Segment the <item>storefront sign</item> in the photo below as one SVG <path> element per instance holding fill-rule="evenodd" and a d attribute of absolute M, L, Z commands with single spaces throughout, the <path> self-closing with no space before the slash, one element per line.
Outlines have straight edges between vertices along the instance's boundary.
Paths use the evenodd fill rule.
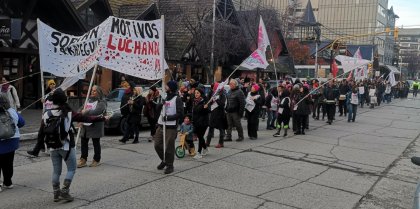
<path fill-rule="evenodd" d="M 11 32 L 11 23 L 10 19 L 0 19 L 0 38 L 10 38 Z"/>

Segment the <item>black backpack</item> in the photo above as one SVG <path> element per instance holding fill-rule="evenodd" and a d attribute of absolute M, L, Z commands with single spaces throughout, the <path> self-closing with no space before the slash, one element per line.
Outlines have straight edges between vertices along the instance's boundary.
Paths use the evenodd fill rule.
<path fill-rule="evenodd" d="M 65 125 L 64 127 L 65 118 L 66 116 L 62 114 L 59 116 L 54 116 L 51 111 L 52 110 L 48 110 L 47 113 L 48 114 L 48 118 L 45 122 L 43 130 L 45 137 L 44 141 L 48 148 L 52 148 L 55 149 L 63 147 L 65 143 L 65 140 L 68 140 L 67 137 L 68 136 L 70 131 L 68 132 L 65 131 Z"/>

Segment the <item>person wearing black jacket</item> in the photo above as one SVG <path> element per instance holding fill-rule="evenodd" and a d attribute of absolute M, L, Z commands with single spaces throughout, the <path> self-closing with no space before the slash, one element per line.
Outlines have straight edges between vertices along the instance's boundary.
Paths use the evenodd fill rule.
<path fill-rule="evenodd" d="M 208 104 L 207 106 L 206 101 L 204 98 L 204 93 L 202 89 L 198 87 L 195 91 L 193 105 L 192 114 L 193 122 L 193 130 L 197 137 L 199 142 L 198 151 L 196 155 L 194 157 L 195 159 L 199 159 L 206 155 L 208 152 L 207 146 L 205 142 L 204 135 L 207 129 L 209 121 L 209 117 Z"/>
<path fill-rule="evenodd" d="M 290 106 L 291 102 L 290 93 L 284 86 L 279 86 L 280 90 L 280 96 L 279 100 L 277 121 L 278 125 L 278 129 L 277 133 L 272 136 L 276 137 L 280 137 L 280 132 L 283 127 L 284 130 L 284 135 L 282 136 L 286 137 L 287 136 L 287 132 L 289 128 L 289 123 L 291 116 L 291 111 Z"/>
<path fill-rule="evenodd" d="M 338 96 L 337 93 L 338 93 L 335 88 L 333 80 L 330 80 L 328 85 L 324 90 L 325 103 L 326 107 L 328 121 L 326 122 L 329 123 L 331 125 L 333 121 L 335 112 L 335 101 Z"/>
<path fill-rule="evenodd" d="M 297 128 L 296 135 L 301 135 L 299 134 L 305 135 L 305 129 L 307 121 L 306 118 L 310 113 L 310 108 L 309 106 L 311 102 L 308 96 L 309 92 L 309 89 L 305 86 L 301 86 L 299 90 L 299 92 L 296 98 L 297 110 L 296 108 L 295 114 L 297 121 Z"/>
<path fill-rule="evenodd" d="M 132 99 L 134 94 L 134 89 L 136 85 L 134 82 L 130 81 L 129 84 L 129 88 L 126 89 L 123 96 L 121 100 L 120 106 L 120 110 L 123 118 L 128 118 L 128 117 L 130 113 L 128 103 L 131 97 Z M 127 138 L 124 137 L 128 131 L 128 124 L 126 119 L 125 121 L 123 133 L 123 138 L 120 140 L 119 141 L 123 143 L 125 143 L 133 136 L 131 135 Z"/>
<path fill-rule="evenodd" d="M 141 95 L 142 91 L 142 87 L 135 87 L 133 91 L 133 95 L 131 96 L 127 102 L 127 105 L 129 113 L 127 117 L 127 128 L 124 134 L 124 136 L 121 142 L 126 143 L 130 135 L 134 135 L 134 139 L 133 144 L 135 144 L 139 143 L 139 130 L 141 123 L 141 115 L 144 103 L 144 99 Z"/>
<path fill-rule="evenodd" d="M 226 115 L 228 123 L 228 127 L 226 136 L 225 141 L 232 141 L 232 128 L 235 127 L 238 132 L 238 139 L 235 141 L 243 141 L 244 137 L 243 130 L 241 122 L 241 118 L 244 112 L 245 104 L 245 97 L 243 93 L 239 88 L 239 85 L 237 80 L 233 79 L 229 82 L 230 90 L 230 91 L 227 96 L 227 104 L 225 109 L 227 113 Z"/>
<path fill-rule="evenodd" d="M 256 140 L 258 137 L 257 133 L 259 124 L 259 116 L 262 103 L 263 105 L 263 100 L 262 96 L 258 93 L 259 88 L 260 88 L 258 84 L 254 84 L 251 88 L 251 90 L 247 95 L 245 108 L 247 112 L 247 122 L 248 136 L 249 136 L 251 140 Z"/>
<path fill-rule="evenodd" d="M 346 80 L 343 80 L 341 84 L 339 86 L 339 91 L 340 95 L 339 100 L 339 111 L 340 115 L 338 116 L 343 116 L 343 112 L 345 117 L 346 116 L 347 116 L 346 99 L 346 97 L 347 93 L 351 91 L 351 89 L 349 85 L 348 85 Z"/>
<path fill-rule="evenodd" d="M 213 97 L 211 99 L 210 97 L 209 108 L 211 112 L 210 115 L 209 127 L 214 129 L 218 129 L 220 134 L 219 135 L 219 143 L 214 147 L 219 148 L 225 147 L 224 146 L 224 142 L 223 142 L 225 134 L 225 130 L 226 130 L 228 126 L 224 109 L 226 102 L 226 97 L 223 88 Z M 209 134 L 207 137 L 207 143 L 209 146 L 211 142 L 211 138 L 214 136 Z M 214 88 L 213 86 L 213 91 L 216 91 L 219 85 L 219 83 L 215 83 Z"/>
<path fill-rule="evenodd" d="M 167 94 L 166 98 L 163 103 L 159 105 L 157 109 L 160 114 L 158 121 L 158 127 L 154 136 L 154 147 L 156 152 L 160 158 L 161 162 L 157 167 L 158 170 L 162 170 L 166 167 L 164 173 L 169 174 L 173 172 L 174 168 L 173 164 L 175 156 L 175 141 L 177 137 L 177 128 L 179 119 L 183 117 L 184 109 L 182 99 L 176 94 L 178 85 L 176 81 L 170 81 L 165 85 L 165 89 Z M 165 131 L 165 150 L 163 150 L 163 131 Z M 166 130 L 163 129 L 165 123 Z M 163 109 L 163 104 L 166 106 Z"/>

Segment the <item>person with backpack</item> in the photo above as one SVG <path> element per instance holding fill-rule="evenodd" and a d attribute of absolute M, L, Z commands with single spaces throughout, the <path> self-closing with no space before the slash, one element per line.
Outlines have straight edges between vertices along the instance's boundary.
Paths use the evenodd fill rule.
<path fill-rule="evenodd" d="M 12 179 L 13 175 L 13 165 L 15 152 L 19 147 L 19 141 L 20 135 L 19 128 L 24 125 L 24 121 L 19 122 L 21 118 L 15 109 L 11 108 L 8 98 L 5 94 L 0 94 L 0 175 L 3 174 L 3 182 L 0 186 L 0 193 L 3 188 L 8 189 L 14 188 L 13 187 Z"/>
<path fill-rule="evenodd" d="M 104 122 L 100 122 L 96 123 L 84 123 L 81 130 L 81 156 L 78 163 L 77 168 L 87 167 L 88 150 L 88 146 L 89 138 L 92 138 L 94 149 L 94 155 L 93 160 L 89 167 L 96 167 L 100 165 L 101 155 L 101 150 L 100 139 L 104 134 Z M 90 116 L 98 116 L 102 115 L 106 112 L 107 104 L 102 90 L 98 85 L 93 86 L 91 91 L 91 95 L 87 104 L 82 112 L 83 115 Z"/>
<path fill-rule="evenodd" d="M 70 186 L 73 180 L 77 164 L 76 161 L 76 157 L 74 133 L 74 127 L 72 126 L 72 122 L 87 122 L 91 123 L 98 122 L 102 122 L 108 118 L 101 116 L 86 116 L 80 113 L 74 113 L 67 102 L 67 97 L 64 92 L 60 88 L 55 90 L 52 96 L 52 100 L 56 108 L 47 111 L 43 114 L 42 121 L 44 125 L 45 142 L 50 151 L 50 156 L 52 161 L 53 167 L 52 181 L 54 201 L 56 202 L 62 200 L 69 201 L 73 201 L 74 198 L 69 194 L 70 190 Z M 67 172 L 63 184 L 63 186 L 60 190 L 60 178 L 62 170 L 62 166 L 63 160 L 66 164 L 67 168 Z"/>
<path fill-rule="evenodd" d="M 9 104 L 10 102 L 10 107 L 11 107 L 16 110 L 18 110 L 20 107 L 20 103 L 16 88 L 12 85 L 11 85 L 9 81 L 10 81 L 9 77 L 5 76 L 2 77 L 1 94 L 5 94 L 8 98 Z"/>
<path fill-rule="evenodd" d="M 45 92 L 45 99 L 42 99 L 43 107 L 44 112 L 54 108 L 54 106 L 51 97 L 52 93 L 55 89 L 56 88 L 56 84 L 54 80 L 52 79 L 47 82 L 47 88 Z M 32 150 L 28 150 L 27 153 L 32 156 L 37 157 L 38 157 L 40 151 L 43 150 L 45 151 L 44 140 L 45 134 L 44 136 L 43 130 L 44 126 L 43 128 L 42 122 L 41 125 L 39 129 L 37 138 L 37 142 L 35 146 Z"/>

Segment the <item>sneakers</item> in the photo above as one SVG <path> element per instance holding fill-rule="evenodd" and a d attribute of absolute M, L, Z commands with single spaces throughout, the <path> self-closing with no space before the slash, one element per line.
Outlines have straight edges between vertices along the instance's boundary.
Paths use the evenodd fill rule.
<path fill-rule="evenodd" d="M 158 170 L 163 170 L 166 166 L 167 165 L 163 162 L 161 162 L 157 167 Z"/>
<path fill-rule="evenodd" d="M 209 152 L 208 149 L 203 149 L 202 154 L 202 156 L 206 156 Z"/>
<path fill-rule="evenodd" d="M 201 159 L 202 157 L 203 156 L 199 153 L 198 153 L 192 158 L 197 159 Z"/>
<path fill-rule="evenodd" d="M 0 190 L 3 189 L 11 189 L 15 186 L 12 184 L 8 186 L 3 185 L 5 184 L 0 184 Z"/>
<path fill-rule="evenodd" d="M 100 165 L 100 162 L 93 160 L 91 164 L 90 163 L 89 167 L 96 167 Z"/>
<path fill-rule="evenodd" d="M 214 147 L 217 148 L 221 148 L 225 146 L 222 144 L 218 144 Z"/>
<path fill-rule="evenodd" d="M 280 132 L 275 133 L 273 136 L 276 137 L 280 137 L 280 135 L 281 137 Z"/>
<path fill-rule="evenodd" d="M 80 158 L 78 164 L 77 163 L 77 168 L 82 168 L 87 166 L 86 161 L 86 159 Z"/>

